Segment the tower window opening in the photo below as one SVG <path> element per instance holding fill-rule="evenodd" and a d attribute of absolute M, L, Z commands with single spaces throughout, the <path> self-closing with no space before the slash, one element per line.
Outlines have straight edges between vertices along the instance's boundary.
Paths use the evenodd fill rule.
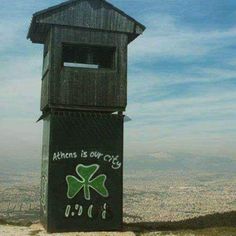
<path fill-rule="evenodd" d="M 63 47 L 63 66 L 68 67 L 82 68 L 99 69 L 114 69 L 115 65 L 115 51 L 116 51 L 114 47 L 95 46 L 87 45 L 82 45 L 64 44 Z"/>

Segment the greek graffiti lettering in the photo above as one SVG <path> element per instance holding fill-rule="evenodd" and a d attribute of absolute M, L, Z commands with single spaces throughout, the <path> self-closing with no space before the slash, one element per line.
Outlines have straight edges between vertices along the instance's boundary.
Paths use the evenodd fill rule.
<path fill-rule="evenodd" d="M 69 218 L 78 216 L 80 217 L 85 216 L 91 219 L 101 217 L 102 220 L 106 220 L 107 218 L 107 212 L 108 204 L 106 203 L 101 206 L 96 206 L 96 207 L 92 204 L 91 204 L 87 207 L 83 207 L 85 206 L 77 204 L 73 207 L 72 205 L 67 205 L 65 209 L 65 218 Z M 98 212 L 98 214 L 93 214 L 96 212 Z"/>
<path fill-rule="evenodd" d="M 105 220 L 106 218 L 107 209 L 107 205 L 106 203 L 103 205 L 102 218 L 103 219 Z"/>

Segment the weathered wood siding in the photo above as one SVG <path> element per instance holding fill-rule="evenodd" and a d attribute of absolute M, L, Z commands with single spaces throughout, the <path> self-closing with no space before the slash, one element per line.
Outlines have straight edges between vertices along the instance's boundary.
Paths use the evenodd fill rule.
<path fill-rule="evenodd" d="M 44 76 L 42 80 L 41 91 L 41 110 L 43 110 L 47 107 L 49 100 L 49 72 L 47 72 Z"/>
<path fill-rule="evenodd" d="M 127 102 L 127 49 L 128 37 L 126 34 L 107 32 L 102 32 L 55 26 L 52 29 L 51 36 L 52 34 L 50 49 L 50 63 L 48 75 L 43 79 L 42 94 L 42 104 L 41 108 L 49 107 L 72 109 L 76 108 L 78 109 L 101 110 L 125 110 Z M 116 47 L 116 64 L 115 69 L 91 69 L 77 68 L 63 67 L 62 62 L 62 44 L 64 43 L 89 44 L 94 45 L 109 46 Z"/>
<path fill-rule="evenodd" d="M 45 42 L 44 48 L 43 67 L 42 76 L 41 95 L 41 110 L 45 110 L 49 103 L 50 89 L 50 84 L 51 70 L 52 64 L 51 62 L 52 36 L 51 32 L 49 32 L 47 38 Z"/>

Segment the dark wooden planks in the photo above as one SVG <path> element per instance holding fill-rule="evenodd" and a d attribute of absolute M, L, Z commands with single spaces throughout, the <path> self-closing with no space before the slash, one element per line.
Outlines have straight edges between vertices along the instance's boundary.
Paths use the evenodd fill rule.
<path fill-rule="evenodd" d="M 96 107 L 106 109 L 106 107 L 110 110 L 111 108 L 125 110 L 127 102 L 127 47 L 128 39 L 127 34 L 102 32 L 64 27 L 53 26 L 51 34 L 50 59 L 50 78 L 48 88 L 50 88 L 48 97 L 42 99 L 47 105 L 46 107 L 53 107 L 58 106 L 61 108 L 75 108 L 96 110 Z M 62 47 L 63 43 L 86 44 L 106 46 L 111 46 L 116 48 L 116 53 L 115 57 L 116 65 L 115 69 L 88 69 L 64 67 L 62 65 Z M 44 92 L 42 96 L 46 93 Z"/>
<path fill-rule="evenodd" d="M 52 73 L 51 74 L 52 62 L 52 36 L 51 32 L 49 32 L 46 38 L 44 48 L 44 59 L 43 63 L 44 65 L 47 64 L 47 70 L 46 68 L 45 72 L 43 68 L 41 91 L 41 110 L 45 110 L 48 105 L 49 105 L 50 95 L 50 80 Z"/>
<path fill-rule="evenodd" d="M 42 79 L 41 92 L 41 110 L 43 110 L 48 105 L 49 95 L 49 73 L 47 72 L 44 76 L 43 81 Z"/>

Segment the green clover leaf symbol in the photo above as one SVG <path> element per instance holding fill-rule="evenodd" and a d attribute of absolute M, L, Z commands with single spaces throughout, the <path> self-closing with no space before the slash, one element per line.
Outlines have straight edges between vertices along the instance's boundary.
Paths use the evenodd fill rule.
<path fill-rule="evenodd" d="M 69 199 L 73 199 L 83 188 L 84 192 L 84 197 L 87 201 L 91 199 L 90 188 L 94 189 L 97 193 L 104 197 L 108 197 L 109 195 L 107 188 L 105 187 L 106 175 L 100 175 L 94 178 L 93 177 L 99 168 L 99 165 L 95 164 L 93 165 L 87 166 L 80 164 L 76 167 L 76 172 L 80 178 L 80 179 L 74 176 L 70 175 L 66 176 L 66 180 L 68 188 L 67 192 L 67 196 Z"/>

